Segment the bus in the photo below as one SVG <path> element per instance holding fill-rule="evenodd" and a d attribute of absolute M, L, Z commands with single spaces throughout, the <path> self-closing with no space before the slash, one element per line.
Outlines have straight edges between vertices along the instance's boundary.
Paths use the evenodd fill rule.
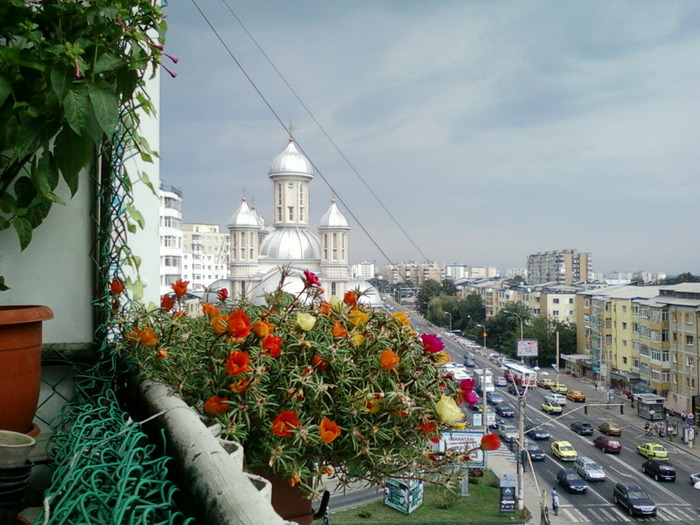
<path fill-rule="evenodd" d="M 503 376 L 509 381 L 514 383 L 519 386 L 533 388 L 536 386 L 536 380 L 537 372 L 533 369 L 527 366 L 518 363 L 508 362 L 503 365 L 504 371 Z"/>

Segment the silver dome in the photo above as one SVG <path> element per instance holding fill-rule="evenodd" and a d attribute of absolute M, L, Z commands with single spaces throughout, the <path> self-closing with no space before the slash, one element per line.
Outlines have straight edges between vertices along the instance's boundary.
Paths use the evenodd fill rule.
<path fill-rule="evenodd" d="M 241 204 L 228 221 L 228 226 L 251 227 L 260 227 L 258 218 L 256 213 L 248 206 L 245 198 L 242 198 Z"/>
<path fill-rule="evenodd" d="M 316 260 L 320 259 L 320 242 L 317 236 L 313 233 L 305 229 L 289 228 L 275 230 L 267 235 L 260 246 L 260 256 L 272 259 L 290 260 Z"/>
<path fill-rule="evenodd" d="M 269 175 L 273 175 L 287 173 L 304 174 L 313 177 L 314 171 L 310 162 L 296 147 L 294 141 L 290 138 L 287 147 L 279 154 L 275 157 L 270 166 Z"/>
<path fill-rule="evenodd" d="M 337 207 L 335 199 L 332 199 L 330 208 L 327 211 L 322 217 L 320 221 L 319 228 L 349 228 L 348 222 L 346 218 Z"/>

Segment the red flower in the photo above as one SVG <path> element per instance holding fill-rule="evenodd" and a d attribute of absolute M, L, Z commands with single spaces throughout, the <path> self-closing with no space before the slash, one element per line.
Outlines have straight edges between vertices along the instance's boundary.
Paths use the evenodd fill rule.
<path fill-rule="evenodd" d="M 319 427 L 320 437 L 323 442 L 329 444 L 333 442 L 340 434 L 340 427 L 336 423 L 325 417 L 324 417 Z"/>
<path fill-rule="evenodd" d="M 299 426 L 300 424 L 297 414 L 295 410 L 291 410 L 289 411 L 284 411 L 278 414 L 272 424 L 272 430 L 274 434 L 283 437 L 292 437 L 290 430 Z"/>
<path fill-rule="evenodd" d="M 281 347 L 283 341 L 281 337 L 278 337 L 271 334 L 267 334 L 264 338 L 261 345 L 262 349 L 269 352 L 270 357 L 274 358 L 278 357 L 280 353 Z"/>
<path fill-rule="evenodd" d="M 225 288 L 221 288 L 217 293 L 219 301 L 223 302 L 224 301 L 228 298 L 228 290 Z"/>
<path fill-rule="evenodd" d="M 343 339 L 347 337 L 348 333 L 347 331 L 340 321 L 335 321 L 334 325 L 331 331 L 332 334 L 335 339 Z"/>
<path fill-rule="evenodd" d="M 243 378 L 229 385 L 229 390 L 234 393 L 240 393 L 245 391 L 250 385 L 252 381 L 252 378 Z"/>
<path fill-rule="evenodd" d="M 328 315 L 332 312 L 332 308 L 330 304 L 326 301 L 322 301 L 319 308 L 319 313 L 322 315 Z"/>
<path fill-rule="evenodd" d="M 356 302 L 357 297 L 355 293 L 349 291 L 344 294 L 344 302 L 350 306 L 354 306 Z"/>
<path fill-rule="evenodd" d="M 204 404 L 204 409 L 205 413 L 212 415 L 217 415 L 225 412 L 229 410 L 230 406 L 226 401 L 226 399 L 218 396 L 212 396 L 206 400 Z"/>
<path fill-rule="evenodd" d="M 184 296 L 187 291 L 187 287 L 190 281 L 184 281 L 180 279 L 175 282 L 171 284 L 171 286 L 176 296 L 179 297 Z"/>
<path fill-rule="evenodd" d="M 480 449 L 487 451 L 491 451 L 499 449 L 501 444 L 501 440 L 497 434 L 490 433 L 483 436 L 481 440 Z"/>
<path fill-rule="evenodd" d="M 307 288 L 316 287 L 321 285 L 320 281 L 317 275 L 313 273 L 308 270 L 304 270 L 304 283 Z"/>
<path fill-rule="evenodd" d="M 116 295 L 120 294 L 124 291 L 125 287 L 124 283 L 121 279 L 117 278 L 114 278 L 110 283 L 110 290 L 112 294 Z"/>
<path fill-rule="evenodd" d="M 474 384 L 474 380 L 472 379 L 465 379 L 459 382 L 459 389 L 465 394 L 472 392 Z"/>
<path fill-rule="evenodd" d="M 312 365 L 316 368 L 320 370 L 325 370 L 328 366 L 328 362 L 317 354 L 315 354 L 312 359 Z"/>
<path fill-rule="evenodd" d="M 421 337 L 422 343 L 425 350 L 430 353 L 436 353 L 444 349 L 444 344 L 442 340 L 434 334 L 422 334 Z"/>
<path fill-rule="evenodd" d="M 239 351 L 235 351 L 230 354 L 226 363 L 226 368 L 229 375 L 237 375 L 246 372 L 250 370 L 249 366 L 250 358 L 248 354 L 244 352 Z"/>
<path fill-rule="evenodd" d="M 174 297 L 170 295 L 164 295 L 161 299 L 161 306 L 164 310 L 169 311 L 174 307 L 176 302 Z"/>
<path fill-rule="evenodd" d="M 250 320 L 241 308 L 229 314 L 228 319 L 228 332 L 235 337 L 246 337 L 250 334 L 251 330 Z"/>
<path fill-rule="evenodd" d="M 434 443 L 439 443 L 440 439 L 437 435 L 437 425 L 435 421 L 430 421 L 421 424 L 421 429 L 424 434 L 429 437 L 430 441 Z"/>

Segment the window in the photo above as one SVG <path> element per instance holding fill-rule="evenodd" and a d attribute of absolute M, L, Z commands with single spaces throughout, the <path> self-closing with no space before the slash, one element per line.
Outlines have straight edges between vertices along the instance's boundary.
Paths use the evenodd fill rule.
<path fill-rule="evenodd" d="M 554 298 L 553 301 L 554 304 L 559 304 L 560 300 L 559 302 L 559 298 Z"/>
<path fill-rule="evenodd" d="M 662 372 L 662 381 L 667 383 L 668 382 L 670 381 L 670 372 L 666 371 Z"/>
<path fill-rule="evenodd" d="M 692 325 L 693 323 L 693 314 L 689 313 L 685 313 L 684 315 L 685 319 L 685 324 Z"/>
<path fill-rule="evenodd" d="M 628 341 L 626 340 L 622 340 L 622 347 L 625 348 L 628 346 Z"/>
<path fill-rule="evenodd" d="M 678 384 L 678 379 L 677 374 L 673 374 L 672 379 L 673 384 Z"/>
<path fill-rule="evenodd" d="M 626 305 L 622 305 L 621 310 L 622 308 L 622 313 L 626 313 L 627 311 L 627 307 Z"/>
<path fill-rule="evenodd" d="M 622 322 L 622 328 L 623 330 L 627 330 L 628 325 L 627 322 Z"/>
<path fill-rule="evenodd" d="M 686 356 L 686 367 L 691 368 L 694 366 L 694 359 L 690 356 Z"/>
<path fill-rule="evenodd" d="M 553 312 L 553 316 L 559 316 L 559 312 L 558 310 L 554 310 Z"/>
<path fill-rule="evenodd" d="M 694 344 L 694 336 L 692 335 L 686 335 L 685 338 L 687 347 L 688 346 L 693 346 Z"/>
<path fill-rule="evenodd" d="M 628 359 L 626 356 L 623 356 L 622 359 L 623 364 L 627 365 Z"/>
<path fill-rule="evenodd" d="M 668 349 L 664 349 L 662 353 L 662 361 L 668 363 L 670 359 L 670 352 Z"/>
<path fill-rule="evenodd" d="M 336 288 L 336 282 L 332 282 L 331 285 L 331 295 L 333 296 L 337 295 Z"/>
<path fill-rule="evenodd" d="M 573 298 L 569 298 L 568 301 L 569 304 L 573 304 L 574 303 L 574 299 Z"/>
<path fill-rule="evenodd" d="M 291 222 L 294 218 L 293 208 L 292 206 L 288 206 L 288 212 L 289 216 L 288 218 Z"/>

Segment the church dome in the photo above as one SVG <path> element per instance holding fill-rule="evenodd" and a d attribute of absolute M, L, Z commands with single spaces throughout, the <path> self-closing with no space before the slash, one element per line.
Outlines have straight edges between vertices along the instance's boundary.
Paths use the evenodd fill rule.
<path fill-rule="evenodd" d="M 335 199 L 331 199 L 331 205 L 327 211 L 320 220 L 319 228 L 349 228 L 348 222 L 346 218 L 337 207 Z"/>
<path fill-rule="evenodd" d="M 248 206 L 245 198 L 242 198 L 241 205 L 233 214 L 229 220 L 227 226 L 232 227 L 260 227 L 257 214 Z"/>
<path fill-rule="evenodd" d="M 314 171 L 310 161 L 298 150 L 292 138 L 290 138 L 287 147 L 279 154 L 275 157 L 270 166 L 269 175 L 285 174 L 286 173 L 301 174 L 313 177 Z"/>
<path fill-rule="evenodd" d="M 285 228 L 276 230 L 267 235 L 260 246 L 260 256 L 272 259 L 289 260 L 311 260 L 320 259 L 320 243 L 318 237 L 313 233 L 305 229 L 293 228 Z"/>

